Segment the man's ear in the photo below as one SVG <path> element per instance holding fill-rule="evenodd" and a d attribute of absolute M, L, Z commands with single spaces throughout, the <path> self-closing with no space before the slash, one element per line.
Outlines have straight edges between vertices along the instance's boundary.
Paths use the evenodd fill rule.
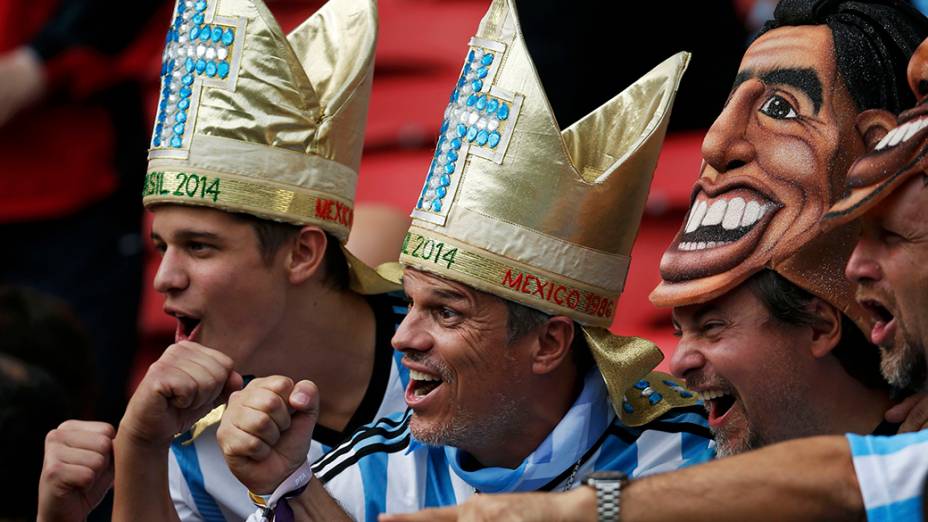
<path fill-rule="evenodd" d="M 328 237 L 323 230 L 318 227 L 308 225 L 302 227 L 292 242 L 286 261 L 286 268 L 289 275 L 289 279 L 292 284 L 300 284 L 311 278 L 319 272 L 324 260 L 328 241 Z"/>
<path fill-rule="evenodd" d="M 886 135 L 891 130 L 896 127 L 897 120 L 895 115 L 885 110 L 879 109 L 870 109 L 860 113 L 856 119 L 856 127 L 858 132 L 862 138 L 868 151 L 872 151 L 876 146 Z"/>
<path fill-rule="evenodd" d="M 548 319 L 536 332 L 529 335 L 537 335 L 537 344 L 533 354 L 532 371 L 538 375 L 547 374 L 560 367 L 566 358 L 571 357 L 571 348 L 574 335 L 580 334 L 574 330 L 574 321 L 564 316 L 555 316 Z"/>
<path fill-rule="evenodd" d="M 815 322 L 811 325 L 812 331 L 812 342 L 811 349 L 814 357 L 819 358 L 826 356 L 839 344 L 842 333 L 842 314 L 836 307 L 819 298 L 813 298 L 809 304 L 810 310 L 816 318 Z"/>

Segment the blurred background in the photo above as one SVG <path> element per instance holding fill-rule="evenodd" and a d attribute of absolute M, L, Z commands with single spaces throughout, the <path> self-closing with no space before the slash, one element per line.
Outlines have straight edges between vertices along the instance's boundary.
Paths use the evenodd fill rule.
<path fill-rule="evenodd" d="M 130 6 L 105 0 L 0 0 L 0 279 L 0 468 L 26 470 L 21 474 L 0 473 L 0 488 L 9 506 L 34 506 L 34 497 L 44 433 L 69 416 L 118 422 L 128 394 L 147 368 L 174 339 L 175 321 L 161 313 L 162 299 L 150 286 L 159 260 L 148 239 L 150 218 L 142 211 L 140 194 L 157 98 L 164 37 L 174 5 L 174 0 L 133 0 Z M 693 2 L 607 2 L 588 0 L 517 0 L 525 36 L 562 129 L 591 111 L 670 55 L 683 49 L 693 53 L 691 65 L 682 82 L 632 258 L 631 268 L 612 331 L 654 339 L 669 357 L 673 349 L 669 311 L 654 308 L 646 298 L 659 280 L 658 260 L 682 221 L 701 160 L 700 148 L 703 135 L 721 109 L 749 38 L 772 13 L 777 0 L 720 0 Z M 488 0 L 379 0 L 381 28 L 357 203 L 371 212 L 409 212 L 421 188 L 432 154 L 442 114 L 465 57 L 466 47 L 488 5 Z M 295 27 L 324 2 L 317 0 L 266 0 L 285 32 Z M 392 260 L 363 242 L 372 234 L 354 233 L 352 246 L 369 264 Z M 377 218 L 362 220 L 360 213 L 355 229 L 370 226 Z M 28 519 L 28 514 L 11 512 L 0 517 Z"/>

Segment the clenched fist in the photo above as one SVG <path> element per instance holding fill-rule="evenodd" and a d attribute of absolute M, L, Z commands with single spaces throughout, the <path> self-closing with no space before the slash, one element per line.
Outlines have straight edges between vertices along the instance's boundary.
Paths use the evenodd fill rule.
<path fill-rule="evenodd" d="M 306 460 L 313 432 L 319 413 L 319 390 L 312 382 L 305 380 L 295 384 L 288 377 L 274 376 L 252 380 L 244 390 L 232 394 L 217 433 L 217 438 L 230 469 L 237 478 L 254 493 L 269 494 Z"/>
<path fill-rule="evenodd" d="M 101 422 L 68 420 L 46 435 L 43 466 L 39 486 L 38 522 L 58 522 L 81 521 L 97 506 L 113 483 L 113 439 L 116 432 L 111 425 Z"/>
<path fill-rule="evenodd" d="M 168 447 L 175 435 L 187 430 L 233 391 L 241 388 L 242 378 L 233 369 L 233 362 L 229 357 L 220 352 L 189 341 L 182 341 L 169 347 L 159 359 L 149 367 L 148 371 L 132 397 L 119 427 L 119 440 L 130 437 L 133 442 L 156 447 Z"/>

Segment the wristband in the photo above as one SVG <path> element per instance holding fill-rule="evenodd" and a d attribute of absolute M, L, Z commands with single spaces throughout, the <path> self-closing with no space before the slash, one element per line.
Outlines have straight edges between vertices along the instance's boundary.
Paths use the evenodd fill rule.
<path fill-rule="evenodd" d="M 292 522 L 293 518 L 293 513 L 286 500 L 299 496 L 305 489 L 313 476 L 309 461 L 306 460 L 269 495 L 259 495 L 249 491 L 249 496 L 254 504 L 262 511 L 262 521 Z"/>

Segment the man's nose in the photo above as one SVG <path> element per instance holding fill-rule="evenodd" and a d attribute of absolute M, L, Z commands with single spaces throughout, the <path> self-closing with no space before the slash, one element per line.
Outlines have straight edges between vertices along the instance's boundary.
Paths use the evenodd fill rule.
<path fill-rule="evenodd" d="M 858 284 L 876 281 L 882 279 L 882 270 L 876 258 L 873 254 L 873 247 L 870 240 L 865 237 L 861 237 L 855 247 L 848 261 L 845 272 L 846 278 L 850 281 Z"/>
<path fill-rule="evenodd" d="M 410 310 L 395 332 L 391 342 L 394 349 L 401 351 L 429 351 L 434 343 L 431 335 L 425 327 L 425 321 L 420 317 L 418 312 Z"/>
<path fill-rule="evenodd" d="M 748 126 L 753 115 L 755 101 L 764 92 L 765 86 L 757 80 L 748 80 L 738 87 L 718 117 L 708 131 L 702 143 L 702 155 L 707 164 L 720 174 L 734 170 L 754 160 L 755 148 L 747 136 Z"/>
<path fill-rule="evenodd" d="M 189 284 L 189 278 L 175 250 L 168 248 L 163 255 L 154 279 L 154 289 L 160 293 L 165 294 L 185 289 Z"/>
<path fill-rule="evenodd" d="M 705 365 L 706 361 L 705 357 L 701 350 L 697 349 L 692 342 L 682 339 L 680 340 L 670 361 L 670 369 L 672 374 L 677 378 L 684 379 L 689 372 L 700 369 Z"/>

